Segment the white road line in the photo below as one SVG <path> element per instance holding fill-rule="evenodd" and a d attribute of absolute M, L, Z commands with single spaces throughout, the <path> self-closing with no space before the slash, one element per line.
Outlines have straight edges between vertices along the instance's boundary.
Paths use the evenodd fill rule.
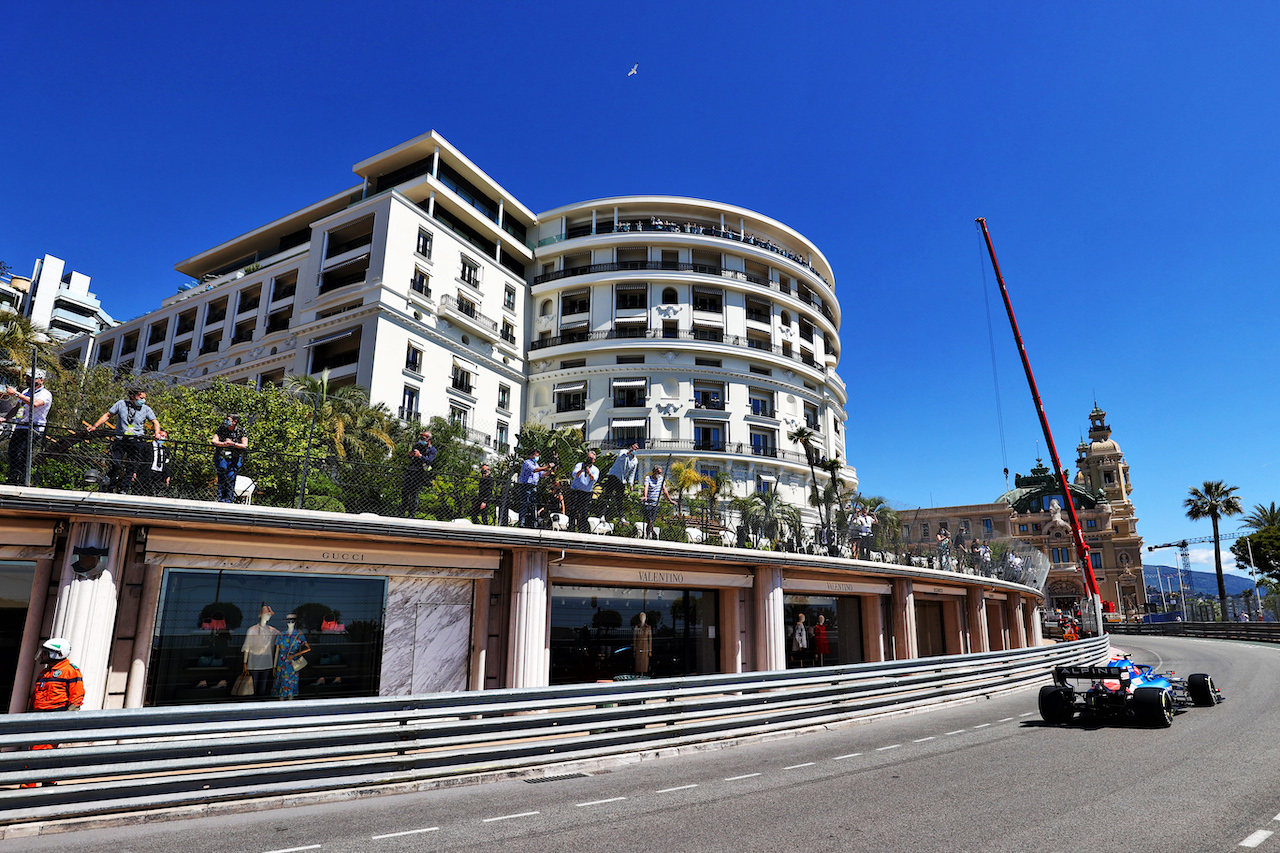
<path fill-rule="evenodd" d="M 376 840 L 399 837 L 430 832 L 438 831 L 439 827 L 431 827 L 398 832 L 371 836 L 371 840 Z"/>
<path fill-rule="evenodd" d="M 914 740 L 913 743 L 921 743 L 925 742 L 930 741 L 937 738 L 934 736 L 926 737 Z"/>
<path fill-rule="evenodd" d="M 980 724 L 973 727 L 975 729 L 979 729 L 991 726 L 993 724 L 987 723 L 985 724 Z"/>
<path fill-rule="evenodd" d="M 1006 717 L 1001 719 L 996 722 L 1000 723 L 1007 722 L 1007 721 L 1011 721 L 1015 718 L 1010 717 Z"/>
<path fill-rule="evenodd" d="M 785 770 L 797 769 L 810 766 L 812 766 L 817 762 L 809 762 L 790 766 L 782 768 Z"/>
<path fill-rule="evenodd" d="M 1268 830 L 1257 830 L 1240 842 L 1238 846 L 1242 847 L 1253 848 L 1257 847 L 1274 833 Z"/>
<path fill-rule="evenodd" d="M 757 773 L 744 774 L 739 776 L 729 777 L 725 778 L 724 781 L 734 781 L 761 776 L 762 774 L 757 772 Z"/>
<path fill-rule="evenodd" d="M 296 851 L 303 851 L 321 848 L 321 844 L 310 845 L 267 851 L 264 853 L 296 853 Z"/>
<path fill-rule="evenodd" d="M 1280 814 L 1277 814 L 1273 819 L 1273 821 L 1280 821 Z"/>
<path fill-rule="evenodd" d="M 886 746 L 878 748 L 876 751 L 884 751 L 899 748 L 902 744 L 893 744 L 895 745 Z"/>
<path fill-rule="evenodd" d="M 1034 715 L 1038 712 L 1034 711 L 1023 712 L 1023 713 L 1019 714 L 1019 717 L 1025 717 Z"/>
<path fill-rule="evenodd" d="M 587 807 L 602 804 L 625 800 L 627 797 L 621 796 L 617 797 L 593 801 L 576 804 L 576 807 Z"/>
<path fill-rule="evenodd" d="M 537 810 L 526 812 L 483 819 L 483 822 L 493 822 L 524 817 L 538 815 L 541 813 Z"/>
<path fill-rule="evenodd" d="M 946 736 L 949 736 L 964 733 L 965 730 L 956 730 L 945 733 Z"/>
<path fill-rule="evenodd" d="M 841 760 L 849 758 L 856 757 L 863 754 L 859 752 L 856 752 L 835 757 L 831 760 Z"/>
<path fill-rule="evenodd" d="M 689 789 L 699 787 L 696 783 L 687 785 L 664 789 L 654 792 L 657 793 L 665 793 Z"/>

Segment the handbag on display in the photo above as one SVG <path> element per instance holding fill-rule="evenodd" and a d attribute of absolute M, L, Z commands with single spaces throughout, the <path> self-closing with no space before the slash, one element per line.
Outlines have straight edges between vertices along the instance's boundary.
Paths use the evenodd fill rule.
<path fill-rule="evenodd" d="M 291 663 L 295 672 L 299 672 L 307 666 L 308 662 L 305 657 L 300 656 L 291 660 Z"/>
<path fill-rule="evenodd" d="M 234 683 L 231 691 L 233 696 L 240 697 L 249 697 L 254 695 L 254 687 L 252 677 L 246 672 L 240 675 Z"/>

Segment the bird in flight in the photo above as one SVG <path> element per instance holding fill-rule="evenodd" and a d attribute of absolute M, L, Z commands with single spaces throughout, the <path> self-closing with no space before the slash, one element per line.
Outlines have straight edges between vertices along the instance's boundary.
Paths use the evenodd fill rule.
<path fill-rule="evenodd" d="M 638 61 L 632 67 L 626 76 L 632 76 L 638 74 Z"/>

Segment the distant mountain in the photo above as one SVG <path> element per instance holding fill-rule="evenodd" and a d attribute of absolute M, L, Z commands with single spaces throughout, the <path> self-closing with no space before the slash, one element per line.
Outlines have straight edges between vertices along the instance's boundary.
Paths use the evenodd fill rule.
<path fill-rule="evenodd" d="M 1157 565 L 1144 565 L 1144 580 L 1148 587 L 1158 588 L 1158 575 L 1164 578 L 1164 586 L 1166 591 L 1177 588 L 1177 571 L 1176 567 Z M 1218 593 L 1216 575 L 1213 571 L 1201 571 L 1191 570 L 1189 574 L 1192 589 L 1195 593 L 1216 597 Z M 1228 596 L 1235 596 L 1253 587 L 1252 580 L 1246 577 L 1224 572 L 1224 582 Z M 1187 584 L 1189 578 L 1183 577 L 1183 585 Z"/>

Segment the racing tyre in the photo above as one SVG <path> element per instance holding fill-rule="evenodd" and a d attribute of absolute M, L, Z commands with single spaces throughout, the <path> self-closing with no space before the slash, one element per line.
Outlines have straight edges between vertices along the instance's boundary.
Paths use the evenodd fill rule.
<path fill-rule="evenodd" d="M 1141 722 L 1156 727 L 1170 727 L 1174 714 L 1174 707 L 1172 698 L 1168 690 L 1160 687 L 1140 687 L 1134 690 L 1132 702 L 1136 718 Z"/>
<path fill-rule="evenodd" d="M 1068 688 L 1055 685 L 1047 685 L 1042 687 L 1039 696 L 1039 709 L 1043 720 L 1047 723 L 1056 725 L 1068 723 L 1073 719 L 1075 713 L 1073 692 Z"/>
<path fill-rule="evenodd" d="M 1220 699 L 1214 686 L 1210 675 L 1202 673 L 1196 673 L 1189 676 L 1187 680 L 1187 692 L 1195 706 L 1212 706 L 1217 704 Z"/>

